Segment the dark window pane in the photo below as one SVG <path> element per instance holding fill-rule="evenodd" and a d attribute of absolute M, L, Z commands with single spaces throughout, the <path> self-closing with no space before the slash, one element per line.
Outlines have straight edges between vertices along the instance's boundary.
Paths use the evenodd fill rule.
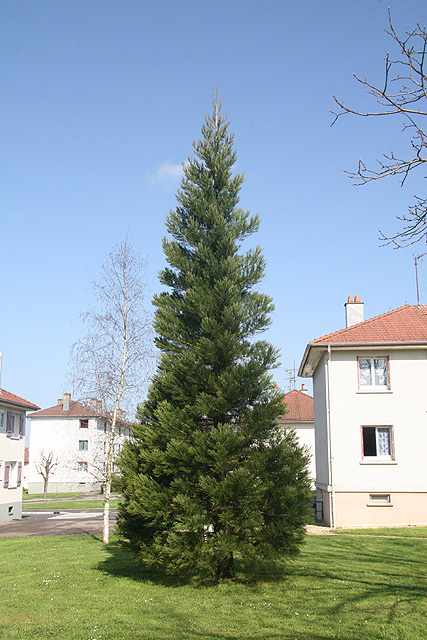
<path fill-rule="evenodd" d="M 377 456 L 376 445 L 376 440 L 375 427 L 363 427 L 363 456 Z"/>

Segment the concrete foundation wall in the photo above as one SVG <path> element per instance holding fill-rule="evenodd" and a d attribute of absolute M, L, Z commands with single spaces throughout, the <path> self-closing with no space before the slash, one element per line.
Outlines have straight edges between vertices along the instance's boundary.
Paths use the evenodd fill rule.
<path fill-rule="evenodd" d="M 12 500 L 8 501 L 3 501 L 0 505 L 0 522 L 9 522 L 9 521 L 22 518 L 22 500 Z"/>
<path fill-rule="evenodd" d="M 341 527 L 387 525 L 427 525 L 427 493 L 382 491 L 381 494 L 390 495 L 390 503 L 379 504 L 371 500 L 372 493 L 358 492 L 336 492 L 334 496 L 335 503 L 334 508 L 336 521 L 334 526 Z M 319 491 L 319 497 L 323 498 L 323 505 L 324 521 L 329 527 L 332 523 L 329 507 L 330 495 L 327 491 Z"/>
<path fill-rule="evenodd" d="M 48 493 L 63 493 L 80 492 L 101 491 L 101 482 L 81 482 L 77 483 L 69 482 L 49 482 L 48 489 Z M 30 482 L 29 485 L 28 494 L 39 494 L 43 493 L 44 486 L 44 482 Z"/>

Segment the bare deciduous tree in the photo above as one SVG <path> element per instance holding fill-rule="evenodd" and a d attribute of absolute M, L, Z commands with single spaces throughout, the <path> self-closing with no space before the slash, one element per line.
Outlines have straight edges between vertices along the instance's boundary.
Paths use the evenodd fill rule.
<path fill-rule="evenodd" d="M 44 450 L 41 450 L 34 462 L 35 468 L 37 472 L 42 476 L 44 481 L 43 498 L 47 498 L 48 488 L 48 484 L 50 475 L 52 474 L 55 467 L 58 466 L 59 462 L 54 452 L 52 451 L 45 452 Z"/>
<path fill-rule="evenodd" d="M 135 391 L 141 397 L 147 384 L 152 360 L 152 339 L 151 318 L 146 308 L 146 287 L 144 278 L 146 263 L 134 249 L 132 243 L 127 239 L 115 246 L 102 267 L 99 278 L 92 281 L 95 300 L 93 306 L 81 316 L 87 327 L 86 335 L 72 347 L 73 389 L 86 402 L 90 397 L 101 397 L 103 413 L 108 417 L 111 426 L 105 460 L 105 483 L 103 541 L 109 543 L 109 511 L 116 428 L 123 407 L 129 408 L 135 399 Z"/>
<path fill-rule="evenodd" d="M 399 48 L 399 58 L 393 59 L 388 52 L 385 59 L 385 77 L 383 86 L 377 86 L 353 74 L 355 78 L 375 100 L 378 106 L 374 111 L 362 111 L 348 107 L 334 95 L 334 99 L 340 110 L 332 112 L 335 116 L 332 126 L 341 115 L 352 114 L 363 117 L 388 116 L 403 116 L 403 131 L 410 135 L 410 150 L 406 158 L 398 157 L 393 151 L 383 155 L 376 168 L 368 169 L 362 159 L 359 160 L 358 170 L 354 172 L 345 172 L 359 185 L 390 176 L 398 176 L 403 187 L 410 171 L 427 163 L 427 135 L 422 124 L 423 117 L 427 116 L 427 78 L 425 66 L 427 49 L 427 30 L 418 23 L 415 29 L 400 37 L 394 29 L 389 9 L 389 29 L 385 31 Z M 397 217 L 403 224 L 400 232 L 388 237 L 380 231 L 380 237 L 384 244 L 393 244 L 396 248 L 412 245 L 427 236 L 427 198 L 415 196 L 414 204 L 408 208 L 408 213 Z"/>

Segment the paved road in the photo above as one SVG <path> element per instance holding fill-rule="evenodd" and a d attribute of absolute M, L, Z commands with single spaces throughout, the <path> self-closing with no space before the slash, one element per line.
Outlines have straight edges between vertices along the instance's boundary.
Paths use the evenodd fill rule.
<path fill-rule="evenodd" d="M 9 537 L 47 536 L 54 535 L 69 535 L 90 534 L 95 535 L 102 534 L 103 526 L 103 509 L 90 509 L 83 511 L 69 510 L 51 511 L 24 511 L 22 520 L 15 520 L 5 523 L 0 523 L 0 538 Z M 110 532 L 114 529 L 117 513 L 117 509 L 110 509 Z"/>

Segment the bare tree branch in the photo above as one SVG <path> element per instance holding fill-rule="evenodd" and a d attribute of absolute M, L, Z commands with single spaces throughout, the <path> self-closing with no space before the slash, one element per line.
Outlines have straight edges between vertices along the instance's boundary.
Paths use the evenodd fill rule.
<path fill-rule="evenodd" d="M 43 498 L 47 497 L 48 489 L 48 485 L 50 474 L 54 473 L 54 469 L 59 463 L 58 459 L 53 451 L 49 451 L 46 453 L 42 449 L 38 455 L 34 462 L 35 468 L 37 472 L 43 477 L 44 483 Z"/>
<path fill-rule="evenodd" d="M 92 287 L 95 294 L 95 304 L 81 316 L 87 328 L 85 336 L 73 345 L 71 359 L 73 371 L 73 391 L 86 402 L 92 397 L 101 397 L 103 413 L 108 417 L 110 424 L 108 447 L 105 459 L 104 530 L 103 539 L 106 544 L 109 540 L 109 506 L 114 456 L 114 447 L 117 421 L 123 408 L 135 410 L 136 393 L 140 398 L 147 386 L 154 362 L 151 317 L 146 308 L 146 287 L 144 279 L 146 264 L 127 239 L 118 244 L 109 255 L 101 269 L 100 278 L 92 280 Z"/>
<path fill-rule="evenodd" d="M 385 31 L 399 47 L 400 58 L 392 59 L 388 52 L 385 59 L 385 74 L 383 88 L 379 87 L 353 74 L 357 82 L 364 86 L 366 93 L 374 98 L 379 108 L 372 111 L 363 111 L 349 107 L 334 95 L 334 100 L 340 110 L 330 112 L 335 116 L 331 125 L 332 127 L 341 116 L 349 114 L 366 117 L 401 115 L 404 119 L 403 132 L 408 132 L 410 136 L 410 153 L 408 158 L 400 158 L 392 152 L 383 155 L 381 160 L 377 160 L 378 166 L 372 169 L 367 167 L 361 158 L 356 172 L 345 172 L 358 186 L 390 176 L 400 176 L 400 182 L 403 187 L 410 172 L 427 162 L 427 140 L 421 120 L 427 113 L 427 85 L 427 75 L 424 67 L 427 48 L 427 30 L 418 23 L 415 29 L 405 33 L 405 37 L 399 37 L 393 26 L 389 9 L 388 17 L 389 29 Z M 415 203 L 408 208 L 408 214 L 396 218 L 404 223 L 400 231 L 389 237 L 380 231 L 380 238 L 384 244 L 393 244 L 395 248 L 412 245 L 427 236 L 427 199 L 415 197 Z"/>

